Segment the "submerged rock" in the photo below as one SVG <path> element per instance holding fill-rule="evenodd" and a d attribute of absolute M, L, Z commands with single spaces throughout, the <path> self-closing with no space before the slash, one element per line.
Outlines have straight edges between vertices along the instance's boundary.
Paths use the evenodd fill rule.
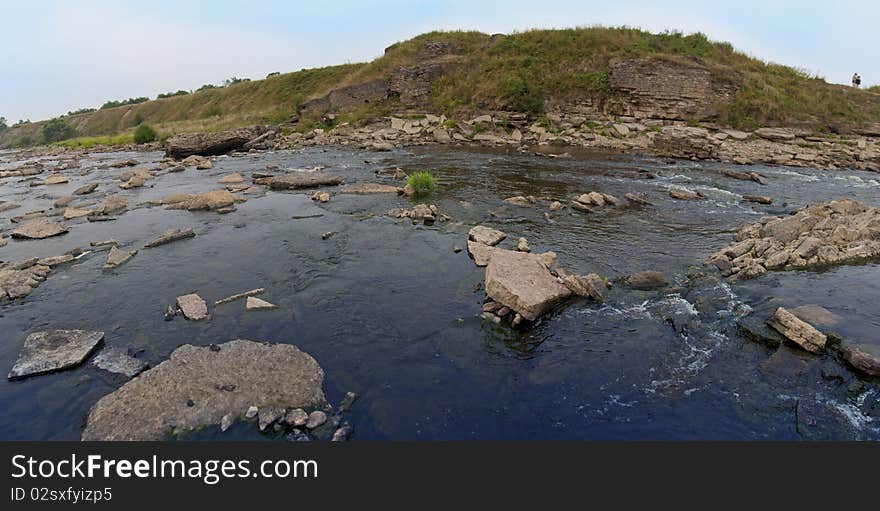
<path fill-rule="evenodd" d="M 177 348 L 168 359 L 99 400 L 90 411 L 82 440 L 160 440 L 171 434 L 183 433 L 206 425 L 219 424 L 227 414 L 242 415 L 252 407 L 256 411 L 274 407 L 279 409 L 313 407 L 325 402 L 322 388 L 324 375 L 322 369 L 312 357 L 291 345 L 262 343 L 245 340 L 235 340 L 219 345 L 220 351 L 187 345 Z M 224 391 L 223 386 L 235 385 L 235 392 Z M 190 399 L 194 406 L 186 406 Z"/>
<path fill-rule="evenodd" d="M 657 289 L 659 288 L 666 287 L 669 283 L 668 279 L 663 273 L 656 271 L 642 271 L 623 277 L 622 281 L 628 286 L 634 289 L 645 290 Z"/>
<path fill-rule="evenodd" d="M 494 248 L 486 270 L 485 283 L 487 295 L 493 300 L 504 305 L 531 322 L 535 320 L 557 303 L 570 296 L 572 292 L 565 286 L 557 281 L 549 272 L 547 263 L 548 259 L 545 255 L 538 255 Z"/>
<path fill-rule="evenodd" d="M 109 251 L 107 260 L 104 266 L 105 269 L 109 269 L 117 267 L 128 261 L 130 259 L 137 254 L 137 250 L 128 251 L 119 249 L 114 244 Z"/>
<path fill-rule="evenodd" d="M 119 348 L 109 348 L 103 350 L 93 358 L 92 364 L 97 367 L 106 371 L 123 375 L 129 378 L 133 377 L 145 370 L 148 366 L 147 363 L 129 355 L 126 350 Z"/>
<path fill-rule="evenodd" d="M 246 310 L 266 310 L 273 309 L 277 308 L 277 305 L 271 303 L 261 299 L 249 296 L 246 301 Z"/>
<path fill-rule="evenodd" d="M 54 330 L 32 333 L 26 339 L 16 362 L 8 376 L 9 380 L 53 372 L 78 365 L 94 351 L 104 338 L 104 332 L 77 330 Z"/>
<path fill-rule="evenodd" d="M 191 320 L 202 320 L 207 318 L 207 303 L 197 294 L 196 293 L 180 296 L 176 298 L 177 305 L 181 310 L 185 318 Z"/>
<path fill-rule="evenodd" d="M 267 185 L 272 189 L 295 189 L 312 188 L 322 186 L 334 186 L 342 184 L 344 180 L 340 177 L 320 172 L 289 172 L 280 176 L 276 176 L 267 178 L 256 179 L 254 183 Z"/>
<path fill-rule="evenodd" d="M 403 189 L 399 187 L 375 183 L 363 183 L 345 187 L 339 193 L 350 194 L 382 194 L 386 193 L 391 194 L 403 194 Z"/>
<path fill-rule="evenodd" d="M 195 237 L 194 229 L 189 228 L 185 229 L 173 229 L 166 231 L 154 239 L 148 242 L 144 246 L 144 248 L 151 248 L 159 246 L 183 239 Z"/>
<path fill-rule="evenodd" d="M 38 219 L 26 223 L 12 231 L 10 234 L 12 238 L 35 239 L 42 239 L 63 234 L 69 232 L 66 226 L 43 219 Z"/>
<path fill-rule="evenodd" d="M 813 353 L 821 353 L 824 349 L 828 338 L 811 325 L 799 319 L 795 315 L 780 306 L 768 321 L 768 325 L 796 344 Z"/>

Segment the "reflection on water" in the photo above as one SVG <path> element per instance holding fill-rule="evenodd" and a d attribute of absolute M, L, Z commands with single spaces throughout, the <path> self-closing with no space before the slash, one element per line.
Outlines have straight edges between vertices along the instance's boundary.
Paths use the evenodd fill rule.
<path fill-rule="evenodd" d="M 767 186 L 723 177 L 720 164 L 583 154 L 567 159 L 548 159 L 514 153 L 427 148 L 381 154 L 339 149 L 260 153 L 218 158 L 213 170 L 161 175 L 143 188 L 125 192 L 131 206 L 170 194 L 209 191 L 224 173 L 262 171 L 271 163 L 283 169 L 322 166 L 350 182 L 395 182 L 376 170 L 432 170 L 440 185 L 431 201 L 454 220 L 431 227 L 415 226 L 381 215 L 409 201 L 402 197 L 335 195 L 328 204 L 314 204 L 305 193 L 274 193 L 250 198 L 232 214 L 194 213 L 139 205 L 112 222 L 74 221 L 69 235 L 38 241 L 13 241 L 0 250 L 0 260 L 56 255 L 109 237 L 135 248 L 170 228 L 194 227 L 197 238 L 143 251 L 117 270 L 102 271 L 105 253 L 94 253 L 58 270 L 25 300 L 0 306 L 0 367 L 11 368 L 27 333 L 48 328 L 86 328 L 106 331 L 105 345 L 129 348 L 154 366 L 183 343 L 202 345 L 238 338 L 294 343 L 314 356 L 325 369 L 327 396 L 335 403 L 348 389 L 361 395 L 350 415 L 358 439 L 714 439 L 880 438 L 876 383 L 858 379 L 831 356 L 812 357 L 784 347 L 777 352 L 744 339 L 735 326 L 738 317 L 782 305 L 819 304 L 842 316 L 841 336 L 880 343 L 880 282 L 877 265 L 845 266 L 826 272 L 788 272 L 732 285 L 698 273 L 705 256 L 728 243 L 738 226 L 767 214 L 783 214 L 807 203 L 849 197 L 877 205 L 877 181 L 872 174 L 753 167 L 767 177 Z M 613 288 L 606 304 L 572 300 L 523 333 L 480 320 L 483 271 L 451 247 L 464 245 L 468 228 L 478 222 L 507 231 L 509 243 L 526 236 L 534 251 L 554 250 L 564 266 L 579 273 L 596 272 L 610 279 L 646 268 L 666 272 L 675 287 L 658 293 Z M 124 382 L 86 365 L 66 372 L 0 384 L 0 439 L 76 439 L 92 403 Z M 134 157 L 148 165 L 162 158 L 160 153 L 126 153 L 85 157 L 66 186 L 32 188 L 19 178 L 0 181 L 0 200 L 22 203 L 22 209 L 2 213 L 4 231 L 17 212 L 49 208 L 55 199 L 88 182 L 100 182 L 99 194 L 118 191 L 117 170 L 97 168 L 107 162 Z M 242 301 L 212 309 L 209 322 L 164 321 L 163 310 L 177 296 L 197 290 L 208 302 L 255 287 L 266 287 L 265 299 L 280 306 L 277 310 L 245 314 Z M 563 210 L 545 218 L 548 202 L 593 190 L 616 195 L 643 193 L 654 205 L 605 208 L 588 215 Z M 223 435 L 211 427 L 196 438 L 272 439 L 241 423 Z M 674 201 L 667 190 L 687 189 L 705 194 L 705 202 Z M 544 199 L 534 208 L 505 204 L 502 198 L 528 194 Z M 741 202 L 742 193 L 773 196 L 771 207 Z M 805 427 L 806 413 L 822 417 L 825 430 Z M 16 167 L 15 153 L 0 153 L 0 169 Z M 326 241 L 320 237 L 327 230 L 339 233 Z"/>

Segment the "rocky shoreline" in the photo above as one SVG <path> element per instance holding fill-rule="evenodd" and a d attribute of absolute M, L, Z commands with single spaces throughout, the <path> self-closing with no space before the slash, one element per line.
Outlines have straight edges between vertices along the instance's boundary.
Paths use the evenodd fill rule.
<path fill-rule="evenodd" d="M 37 147 L 24 150 L 23 154 L 33 156 L 67 156 L 85 152 L 163 149 L 174 158 L 208 156 L 234 151 L 280 150 L 317 146 L 333 145 L 383 151 L 404 147 L 429 145 L 478 146 L 508 148 L 550 157 L 566 157 L 568 150 L 604 151 L 721 162 L 737 165 L 773 165 L 815 168 L 828 170 L 849 169 L 880 172 L 880 133 L 868 130 L 860 134 L 840 135 L 832 133 L 818 133 L 799 128 L 767 127 L 749 131 L 736 130 L 709 123 L 690 125 L 686 121 L 662 119 L 638 119 L 633 117 L 593 118 L 571 113 L 552 113 L 536 121 L 521 113 L 491 112 L 461 121 L 430 113 L 408 112 L 394 116 L 370 119 L 357 126 L 345 122 L 337 124 L 335 114 L 323 116 L 325 127 L 301 132 L 293 130 L 297 124 L 275 126 L 255 126 L 219 132 L 182 134 L 170 138 L 163 147 L 156 144 L 98 147 L 85 151 L 52 146 Z M 29 175 L 23 168 L 21 174 L 9 171 L 0 172 L 0 178 L 16 175 Z"/>

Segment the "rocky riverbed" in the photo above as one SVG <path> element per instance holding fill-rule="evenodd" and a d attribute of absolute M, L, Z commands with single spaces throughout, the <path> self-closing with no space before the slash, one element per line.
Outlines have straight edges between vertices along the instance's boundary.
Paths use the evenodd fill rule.
<path fill-rule="evenodd" d="M 871 240 L 880 181 L 873 172 L 721 163 L 588 152 L 581 148 L 499 142 L 497 149 L 426 145 L 376 152 L 374 133 L 356 147 L 322 145 L 346 140 L 329 131 L 301 137 L 265 136 L 260 142 L 288 148 L 173 160 L 158 152 L 83 153 L 48 150 L 0 153 L 0 361 L 11 378 L 0 384 L 3 439 L 153 438 L 236 439 L 537 439 L 880 439 L 880 392 L 871 361 L 878 351 L 880 268 L 874 256 L 809 263 L 829 243 L 842 253 L 852 243 Z M 805 264 L 767 268 L 756 243 L 795 253 L 810 236 L 823 241 L 800 256 Z M 439 189 L 424 199 L 406 195 L 405 174 L 423 169 L 435 173 Z M 445 124 L 430 118 L 433 127 L 395 122 L 399 138 L 413 143 Z M 747 279 L 718 261 L 722 255 L 731 261 L 767 269 Z M 661 136 L 672 127 L 612 135 L 617 142 Z M 223 362 L 238 349 L 248 352 L 246 367 Z M 871 165 L 873 142 L 852 150 Z M 796 229 L 771 227 L 798 217 Z M 804 216 L 829 218 L 822 229 Z"/>

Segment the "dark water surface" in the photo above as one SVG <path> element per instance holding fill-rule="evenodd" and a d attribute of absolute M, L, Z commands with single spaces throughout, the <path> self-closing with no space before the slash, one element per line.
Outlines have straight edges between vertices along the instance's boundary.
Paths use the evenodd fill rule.
<path fill-rule="evenodd" d="M 411 205 L 410 199 L 387 195 L 335 195 L 328 204 L 316 204 L 304 193 L 273 192 L 250 199 L 229 215 L 138 206 L 111 222 L 71 221 L 68 235 L 37 241 L 12 241 L 0 251 L 0 261 L 51 256 L 110 237 L 133 249 L 169 228 L 194 227 L 197 238 L 142 251 L 117 270 L 102 271 L 107 252 L 94 253 L 56 270 L 26 299 L 0 305 L 0 369 L 9 372 L 28 333 L 51 328 L 80 328 L 106 331 L 105 346 L 129 348 L 155 366 L 181 344 L 207 345 L 239 338 L 295 344 L 315 357 L 326 373 L 325 392 L 335 404 L 347 390 L 360 395 L 349 416 L 357 439 L 880 439 L 877 383 L 856 377 L 830 353 L 816 358 L 787 347 L 776 350 L 745 340 L 734 321 L 747 313 L 765 314 L 777 306 L 820 304 L 843 318 L 835 332 L 863 343 L 880 343 L 880 264 L 839 267 L 828 271 L 771 273 L 753 281 L 728 283 L 697 275 L 706 256 L 728 243 L 740 224 L 816 202 L 845 197 L 880 206 L 880 176 L 872 173 L 752 167 L 767 176 L 767 186 L 723 177 L 720 164 L 590 154 L 554 159 L 511 153 L 430 148 L 377 153 L 332 148 L 219 157 L 213 170 L 161 175 L 142 188 L 124 192 L 130 206 L 173 193 L 194 193 L 218 188 L 217 179 L 231 172 L 264 171 L 269 163 L 284 169 L 324 168 L 348 181 L 400 183 L 374 174 L 377 169 L 431 170 L 439 180 L 438 191 L 428 200 L 453 219 L 427 228 L 381 215 L 390 208 Z M 477 222 L 508 232 L 505 248 L 526 236 L 534 252 L 556 251 L 561 265 L 580 273 L 595 272 L 612 279 L 637 270 L 663 270 L 675 286 L 659 293 L 614 288 L 604 305 L 578 299 L 566 303 L 525 333 L 480 320 L 483 271 L 453 245 L 465 247 L 468 229 Z M 68 371 L 11 382 L 0 380 L 0 439 L 78 439 L 90 406 L 125 381 L 86 364 Z M 33 188 L 20 178 L 0 180 L 0 199 L 24 204 L 21 209 L 0 213 L 2 229 L 10 229 L 9 218 L 33 209 L 48 209 L 55 199 L 88 182 L 101 182 L 96 198 L 120 191 L 113 177 L 127 169 L 97 169 L 104 162 L 134 157 L 147 164 L 161 159 L 161 153 L 116 153 L 84 157 L 80 169 L 64 171 L 71 184 Z M 622 198 L 626 192 L 645 193 L 655 207 L 621 206 L 586 215 L 565 210 L 546 220 L 547 200 L 532 209 L 505 204 L 502 199 L 516 194 L 564 199 L 595 189 Z M 163 321 L 163 309 L 180 295 L 196 291 L 209 302 L 256 287 L 266 287 L 263 298 L 279 306 L 278 310 L 246 313 L 242 301 L 213 308 L 209 322 Z M 223 435 L 212 426 L 191 438 L 281 439 L 240 423 Z M 707 201 L 676 201 L 668 197 L 670 187 L 703 192 Z M 772 195 L 772 207 L 741 202 L 741 194 Z M 16 153 L 0 153 L 0 169 L 16 167 Z M 688 325 L 678 334 L 671 320 Z M 339 231 L 333 238 L 321 240 L 325 231 Z"/>

